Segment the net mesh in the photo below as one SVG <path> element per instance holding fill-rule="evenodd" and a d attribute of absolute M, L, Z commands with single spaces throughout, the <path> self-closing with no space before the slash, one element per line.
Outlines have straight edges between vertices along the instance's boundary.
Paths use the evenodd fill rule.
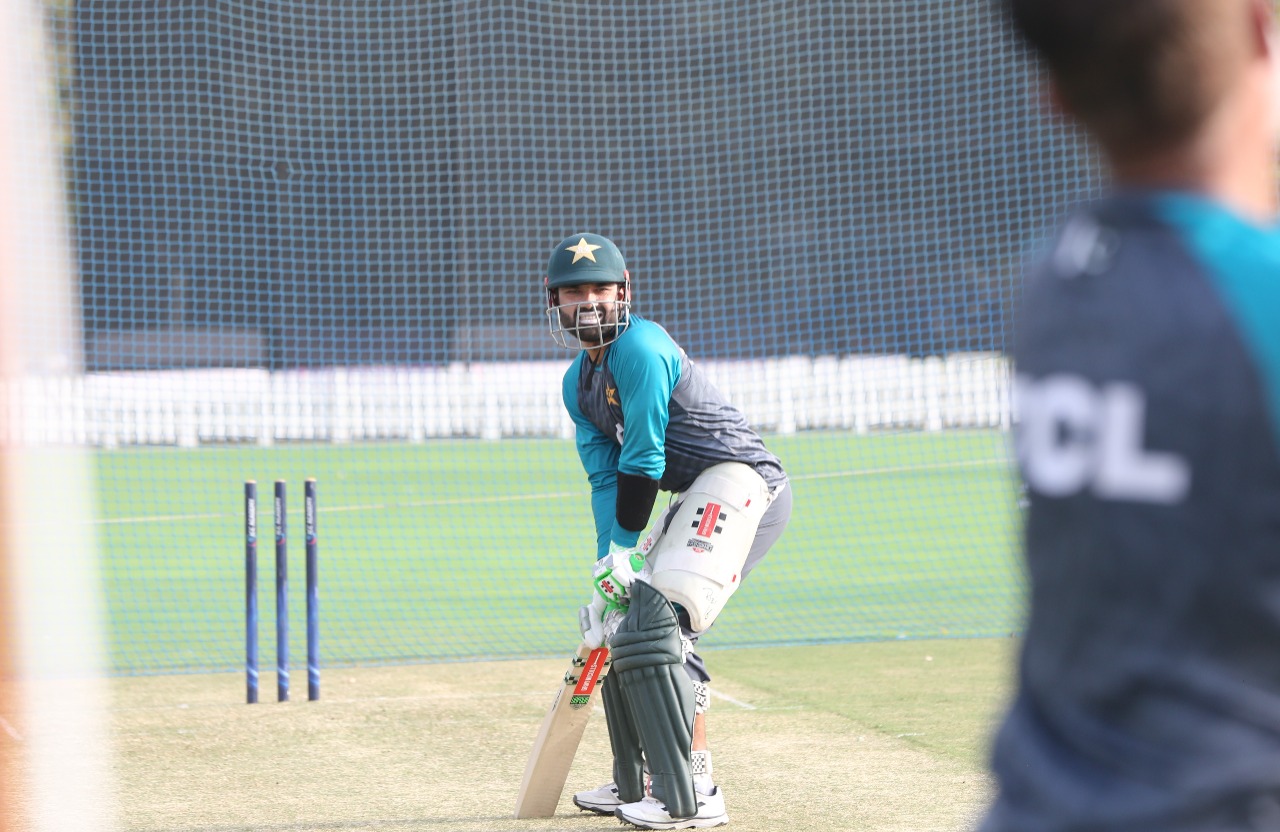
<path fill-rule="evenodd" d="M 1020 262 L 1067 205 L 1098 186 L 1087 147 L 1037 109 L 1034 72 L 986 2 L 517 2 L 120 0 L 46 6 L 57 44 L 73 246 L 79 273 L 84 371 L 34 375 L 8 385 L 7 406 L 24 410 L 22 442 L 95 448 L 114 672 L 133 673 L 236 669 L 244 654 L 243 481 L 289 481 L 292 655 L 302 656 L 302 480 L 318 479 L 323 662 L 334 664 L 556 655 L 572 650 L 595 547 L 587 488 L 558 392 L 570 358 L 545 333 L 541 276 L 551 244 L 578 230 L 609 235 L 628 257 L 640 313 L 663 324 L 760 431 L 791 473 L 796 508 L 790 528 L 702 642 L 706 647 L 1010 633 L 1020 625 L 1023 580 L 1017 568 L 1017 488 L 1007 460 L 1009 314 Z M 265 533 L 260 550 L 263 656 L 272 654 L 271 540 Z"/>

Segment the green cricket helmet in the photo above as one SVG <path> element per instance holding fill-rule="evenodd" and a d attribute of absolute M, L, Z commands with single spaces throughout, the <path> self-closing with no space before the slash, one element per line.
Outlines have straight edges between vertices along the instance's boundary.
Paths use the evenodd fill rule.
<path fill-rule="evenodd" d="M 553 339 L 561 346 L 570 349 L 588 349 L 608 345 L 619 338 L 629 324 L 630 296 L 630 278 L 622 254 L 614 243 L 602 236 L 590 233 L 579 233 L 567 237 L 552 249 L 545 280 L 548 319 Z M 616 300 L 604 302 L 583 302 L 562 304 L 559 297 L 561 288 L 585 284 L 617 284 L 622 287 Z"/>

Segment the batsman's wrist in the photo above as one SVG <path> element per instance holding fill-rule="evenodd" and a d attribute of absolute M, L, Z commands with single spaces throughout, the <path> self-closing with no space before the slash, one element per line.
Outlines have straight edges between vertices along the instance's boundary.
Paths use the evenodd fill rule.
<path fill-rule="evenodd" d="M 619 564 L 625 557 L 633 572 L 638 573 L 643 569 L 645 562 L 645 557 L 639 552 L 634 544 L 630 546 L 625 546 L 611 541 L 608 555 L 613 558 L 612 563 Z"/>
<path fill-rule="evenodd" d="M 638 545 L 643 530 L 639 531 L 634 531 L 623 528 L 615 521 L 609 537 L 609 551 L 613 551 L 615 547 L 620 547 L 625 549 L 634 548 Z"/>

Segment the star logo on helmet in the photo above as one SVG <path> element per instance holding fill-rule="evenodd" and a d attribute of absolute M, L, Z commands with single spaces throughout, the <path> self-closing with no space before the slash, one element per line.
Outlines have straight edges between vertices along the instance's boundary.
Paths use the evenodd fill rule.
<path fill-rule="evenodd" d="M 593 252 L 603 247 L 602 246 L 589 244 L 584 237 L 581 237 L 576 245 L 567 247 L 565 250 L 574 252 L 574 256 L 571 265 L 575 264 L 584 257 L 592 262 L 597 262 Z"/>

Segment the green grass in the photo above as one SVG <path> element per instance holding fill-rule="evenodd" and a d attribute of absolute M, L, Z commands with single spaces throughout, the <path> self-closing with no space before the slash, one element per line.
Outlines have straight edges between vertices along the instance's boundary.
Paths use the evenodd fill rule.
<path fill-rule="evenodd" d="M 301 481 L 310 475 L 319 479 L 323 663 L 328 665 L 560 655 L 576 637 L 576 609 L 584 600 L 595 545 L 586 483 L 571 442 L 550 440 L 456 441 L 409 444 L 299 445 L 117 450 L 98 453 L 99 518 L 113 670 L 120 674 L 234 669 L 243 662 L 244 600 L 242 482 L 259 481 L 261 648 L 264 671 L 275 661 L 271 482 L 279 477 L 289 481 L 291 650 L 296 668 L 303 654 Z M 795 505 L 791 526 L 704 640 L 710 648 L 937 637 L 1006 635 L 1018 627 L 1023 579 L 1015 561 L 1017 515 L 1004 435 L 992 432 L 867 434 L 819 433 L 767 438 L 792 475 Z"/>
<path fill-rule="evenodd" d="M 985 765 L 992 719 L 1004 702 L 1012 686 L 1012 659 L 1017 640 L 1007 638 L 938 640 L 713 651 L 708 659 L 720 684 L 731 682 L 746 685 L 775 704 L 787 702 L 853 721 L 929 753 L 977 770 Z"/>

